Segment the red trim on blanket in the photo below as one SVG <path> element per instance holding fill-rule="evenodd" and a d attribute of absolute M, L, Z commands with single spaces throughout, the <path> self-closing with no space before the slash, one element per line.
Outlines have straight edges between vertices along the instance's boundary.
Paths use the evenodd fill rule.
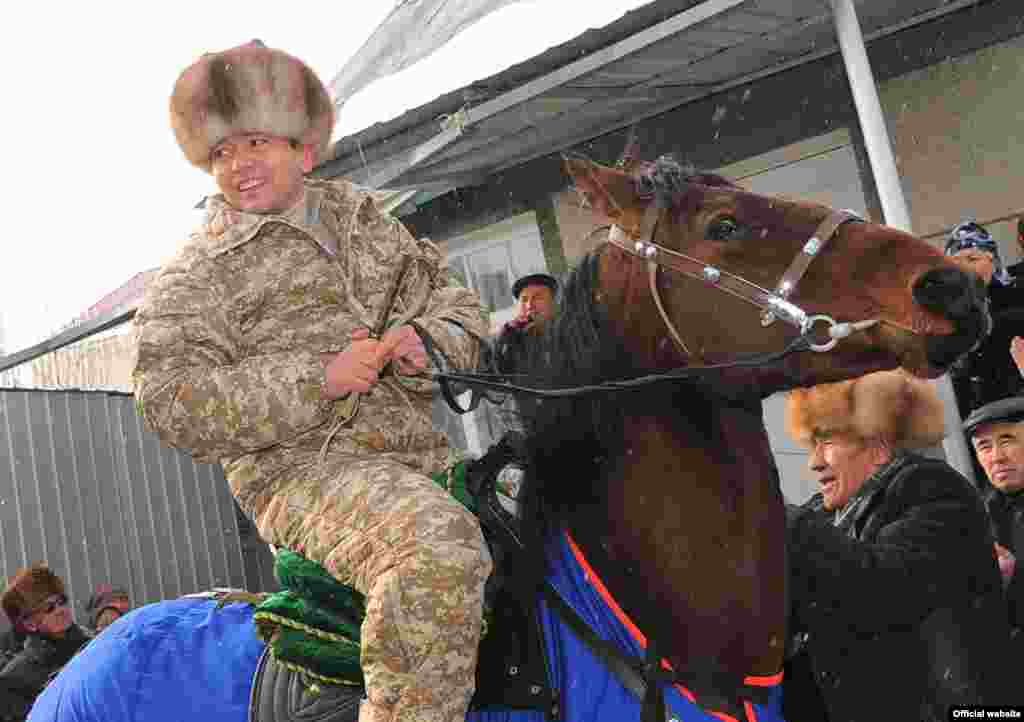
<path fill-rule="evenodd" d="M 759 676 L 749 675 L 744 678 L 744 683 L 748 685 L 768 687 L 777 685 L 781 683 L 783 679 L 783 672 L 780 670 L 779 672 L 773 675 L 765 676 Z"/>
<path fill-rule="evenodd" d="M 629 632 L 642 648 L 646 649 L 647 639 L 616 601 L 599 576 L 589 564 L 582 551 L 575 542 L 570 532 L 566 529 L 565 537 L 577 562 L 583 570 L 585 578 L 593 587 L 619 621 Z M 744 679 L 744 684 L 767 687 L 779 684 L 783 678 L 782 670 L 776 674 L 767 676 L 748 675 Z M 674 683 L 675 688 L 693 704 L 699 704 L 694 694 L 680 683 Z M 744 708 L 748 722 L 757 722 L 757 716 L 752 704 L 748 701 L 744 701 Z M 721 712 L 706 710 L 710 714 L 725 722 L 741 722 L 734 717 Z M 662 667 L 674 671 L 668 659 L 662 659 Z"/>
<path fill-rule="evenodd" d="M 748 701 L 744 700 L 744 707 L 748 722 L 757 722 L 757 717 L 756 712 L 752 704 Z"/>

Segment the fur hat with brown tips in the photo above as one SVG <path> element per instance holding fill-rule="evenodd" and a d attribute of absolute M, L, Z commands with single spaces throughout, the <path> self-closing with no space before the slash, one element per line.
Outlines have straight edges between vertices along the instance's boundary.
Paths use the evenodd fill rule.
<path fill-rule="evenodd" d="M 38 563 L 30 567 L 21 569 L 9 582 L 0 602 L 7 617 L 14 625 L 20 627 L 26 616 L 45 602 L 49 596 L 65 594 L 64 582 L 43 563 Z"/>
<path fill-rule="evenodd" d="M 219 52 L 205 54 L 196 62 L 184 70 L 176 81 L 170 101 L 170 120 L 177 141 L 186 157 L 194 165 L 210 173 L 210 154 L 215 145 L 229 136 L 242 133 L 263 133 L 288 138 L 314 147 L 315 163 L 324 159 L 334 123 L 334 107 L 323 84 L 313 71 L 300 60 L 280 50 L 268 48 L 258 39 L 246 44 Z"/>
<path fill-rule="evenodd" d="M 834 433 L 848 433 L 865 439 L 876 438 L 883 439 L 897 448 L 924 448 L 938 444 L 944 436 L 944 407 L 933 384 L 898 370 L 877 372 L 849 380 L 793 390 L 786 397 L 786 428 L 791 437 L 805 446 L 811 446 L 815 438 Z"/>

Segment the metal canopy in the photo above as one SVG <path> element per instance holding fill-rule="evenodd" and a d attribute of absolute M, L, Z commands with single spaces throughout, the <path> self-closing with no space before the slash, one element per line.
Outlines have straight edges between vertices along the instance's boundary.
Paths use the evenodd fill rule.
<path fill-rule="evenodd" d="M 320 176 L 342 176 L 373 187 L 430 189 L 436 191 L 480 183 L 491 173 L 562 150 L 708 95 L 839 52 L 829 0 L 706 0 L 700 3 L 660 0 L 633 11 L 607 27 L 588 33 L 489 79 L 450 94 L 398 118 L 337 141 L 333 158 L 318 169 Z M 855 4 L 865 38 L 870 41 L 974 4 L 978 0 L 860 0 Z M 657 21 L 623 35 L 622 30 L 643 13 Z M 603 36 L 615 41 L 583 53 Z M 573 58 L 552 68 L 551 58 Z M 504 88 L 504 92 L 489 94 L 485 88 Z"/>

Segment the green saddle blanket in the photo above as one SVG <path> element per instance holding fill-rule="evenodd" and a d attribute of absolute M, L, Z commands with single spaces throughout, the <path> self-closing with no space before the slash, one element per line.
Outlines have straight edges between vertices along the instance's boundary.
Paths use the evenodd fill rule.
<path fill-rule="evenodd" d="M 314 680 L 329 684 L 360 685 L 364 683 L 360 662 L 360 630 L 365 614 L 365 598 L 357 590 L 336 580 L 318 563 L 290 550 L 282 549 L 276 553 L 274 569 L 281 591 L 271 594 L 255 607 L 254 620 L 258 636 L 269 646 L 272 654 L 281 664 Z M 466 487 L 466 464 L 462 462 L 434 476 L 433 480 L 469 510 L 476 513 L 476 501 Z"/>

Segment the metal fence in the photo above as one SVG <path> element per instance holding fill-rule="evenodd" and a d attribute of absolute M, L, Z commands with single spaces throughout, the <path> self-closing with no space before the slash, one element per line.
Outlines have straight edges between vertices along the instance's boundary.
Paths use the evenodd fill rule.
<path fill-rule="evenodd" d="M 188 454 L 166 447 L 141 425 L 131 395 L 113 392 L 0 389 L 0 571 L 5 579 L 27 564 L 45 560 L 65 581 L 77 613 L 99 583 L 127 587 L 134 606 L 218 586 L 232 586 L 261 591 L 274 588 L 271 554 L 234 502 L 220 466 L 195 463 Z"/>

